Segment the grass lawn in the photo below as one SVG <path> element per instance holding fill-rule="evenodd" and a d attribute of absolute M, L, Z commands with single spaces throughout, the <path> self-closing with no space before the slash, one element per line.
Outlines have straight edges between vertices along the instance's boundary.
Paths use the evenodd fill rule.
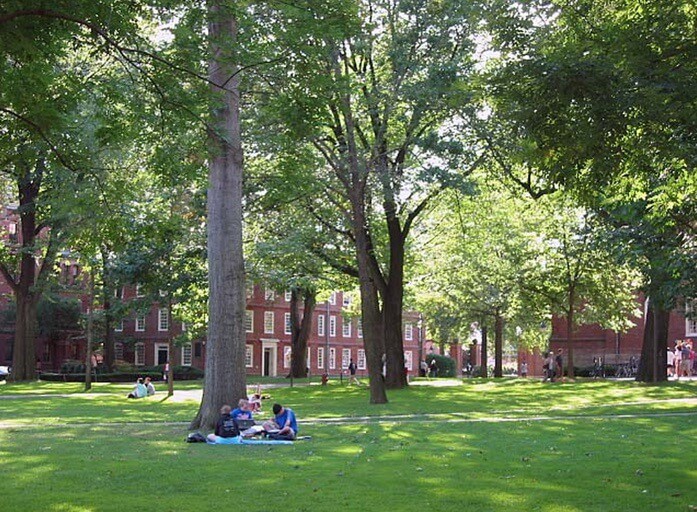
<path fill-rule="evenodd" d="M 367 510 L 422 511 L 512 510 L 529 511 L 688 511 L 697 506 L 697 465 L 694 447 L 697 424 L 697 383 L 669 383 L 654 387 L 625 382 L 590 382 L 544 385 L 536 381 L 506 380 L 498 382 L 473 379 L 451 387 L 416 386 L 389 393 L 390 403 L 378 407 L 367 404 L 367 389 L 335 385 L 271 389 L 272 399 L 294 408 L 300 419 L 301 434 L 312 435 L 311 441 L 298 441 L 292 446 L 213 446 L 185 443 L 186 425 L 198 409 L 194 384 L 186 383 L 172 400 L 161 395 L 141 400 L 125 400 L 124 393 L 130 386 L 101 384 L 91 393 L 83 393 L 80 384 L 49 383 L 0 385 L 0 500 L 3 510 L 72 512 L 141 509 L 151 511 L 198 511 L 222 509 L 305 511 Z"/>

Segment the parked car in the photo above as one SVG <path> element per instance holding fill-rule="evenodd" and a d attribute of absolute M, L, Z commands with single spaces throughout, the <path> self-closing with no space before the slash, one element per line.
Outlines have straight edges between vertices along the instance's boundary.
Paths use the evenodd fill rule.
<path fill-rule="evenodd" d="M 11 370 L 11 368 L 7 366 L 0 366 L 0 380 L 2 380 L 6 379 L 9 374 Z"/>

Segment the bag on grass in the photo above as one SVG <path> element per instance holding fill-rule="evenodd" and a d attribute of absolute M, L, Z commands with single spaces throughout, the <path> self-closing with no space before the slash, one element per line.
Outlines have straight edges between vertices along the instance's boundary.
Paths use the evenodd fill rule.
<path fill-rule="evenodd" d="M 206 442 L 206 438 L 201 433 L 197 432 L 193 433 L 189 433 L 185 441 L 189 443 Z"/>

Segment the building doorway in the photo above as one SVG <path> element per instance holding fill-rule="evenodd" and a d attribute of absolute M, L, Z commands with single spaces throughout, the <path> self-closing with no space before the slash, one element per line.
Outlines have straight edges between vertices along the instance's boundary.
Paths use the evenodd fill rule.
<path fill-rule="evenodd" d="M 159 343 L 155 345 L 155 355 L 154 359 L 156 365 L 163 365 L 167 363 L 169 359 L 169 344 L 164 344 Z"/>
<path fill-rule="evenodd" d="M 266 340 L 262 340 L 262 366 L 261 368 L 263 376 L 277 376 L 277 340 L 272 341 Z"/>

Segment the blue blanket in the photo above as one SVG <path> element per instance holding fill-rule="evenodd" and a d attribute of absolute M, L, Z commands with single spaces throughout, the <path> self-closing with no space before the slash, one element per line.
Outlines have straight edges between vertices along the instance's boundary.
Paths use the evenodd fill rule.
<path fill-rule="evenodd" d="M 240 436 L 227 438 L 216 436 L 215 441 L 206 440 L 208 444 L 242 445 L 292 445 L 294 441 L 282 440 L 258 439 L 245 439 Z"/>

